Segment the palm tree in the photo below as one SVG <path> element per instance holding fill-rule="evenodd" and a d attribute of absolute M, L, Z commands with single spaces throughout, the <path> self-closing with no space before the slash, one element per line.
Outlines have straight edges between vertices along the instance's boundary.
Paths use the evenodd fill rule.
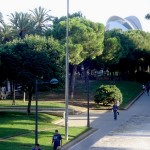
<path fill-rule="evenodd" d="M 32 14 L 30 15 L 32 15 L 32 19 L 35 24 L 36 33 L 42 35 L 45 31 L 49 27 L 51 22 L 54 17 L 49 15 L 48 12 L 49 14 L 50 10 L 47 11 L 47 10 L 41 7 L 37 8 L 33 9 L 35 10 L 30 10 Z"/>
<path fill-rule="evenodd" d="M 4 23 L 2 23 L 0 27 L 0 34 L 1 40 L 3 44 L 7 42 L 12 40 L 13 39 L 13 35 L 11 26 L 8 25 Z"/>
<path fill-rule="evenodd" d="M 12 38 L 12 32 L 11 27 L 4 22 L 2 13 L 0 11 L 0 39 L 2 43 L 6 43 L 6 42 L 11 40 Z"/>
<path fill-rule="evenodd" d="M 19 12 L 21 13 L 16 12 L 13 14 L 12 12 L 9 17 L 9 22 L 10 20 L 13 31 L 16 35 L 18 38 L 18 36 L 22 38 L 27 34 L 29 34 L 33 32 L 34 24 L 31 19 L 31 15 L 27 13 Z"/>
<path fill-rule="evenodd" d="M 1 12 L 0 13 L 0 23 L 3 23 L 3 16 Z"/>
<path fill-rule="evenodd" d="M 146 14 L 145 17 L 147 20 L 150 20 L 150 14 Z"/>

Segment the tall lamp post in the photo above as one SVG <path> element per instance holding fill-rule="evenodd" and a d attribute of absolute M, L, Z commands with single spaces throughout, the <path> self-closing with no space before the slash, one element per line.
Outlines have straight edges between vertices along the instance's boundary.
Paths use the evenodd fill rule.
<path fill-rule="evenodd" d="M 35 108 L 36 106 L 35 120 L 35 144 L 38 144 L 38 80 L 36 80 L 35 85 L 35 91 L 36 101 L 36 105 Z"/>
<path fill-rule="evenodd" d="M 68 53 L 68 34 L 69 20 L 69 0 L 67 0 L 67 10 L 66 25 L 66 70 L 65 85 L 65 105 L 66 103 L 65 112 L 65 139 L 68 140 L 68 102 L 69 88 L 69 81 L 68 83 L 69 79 L 69 68 Z"/>
<path fill-rule="evenodd" d="M 90 104 L 89 106 L 89 76 L 88 74 L 86 78 L 87 92 L 87 127 L 90 127 L 90 121 L 89 108 Z"/>
<path fill-rule="evenodd" d="M 49 84 L 54 85 L 58 84 L 58 80 L 55 78 L 51 79 L 50 81 L 46 82 L 38 82 L 38 80 L 35 81 L 35 93 L 36 101 L 36 105 L 35 108 L 36 106 L 35 115 L 35 144 L 38 144 L 38 85 L 41 84 Z"/>

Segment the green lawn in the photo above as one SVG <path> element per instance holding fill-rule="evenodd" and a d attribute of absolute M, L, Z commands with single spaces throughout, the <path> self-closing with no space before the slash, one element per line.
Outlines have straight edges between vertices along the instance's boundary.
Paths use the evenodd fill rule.
<path fill-rule="evenodd" d="M 140 83 L 135 82 L 131 81 L 123 81 L 119 82 L 116 82 L 115 84 L 120 90 L 122 94 L 123 98 L 123 103 L 121 104 L 121 108 L 123 108 L 127 106 L 141 91 L 142 90 L 141 86 L 142 87 Z M 104 85 L 109 84 L 113 84 L 107 81 L 100 81 L 98 82 L 91 82 L 90 85 L 91 86 L 90 89 L 91 99 L 94 99 L 94 95 L 96 90 L 99 86 L 103 84 Z"/>
<path fill-rule="evenodd" d="M 55 107 L 60 108 L 65 107 L 65 105 L 66 104 L 55 101 L 45 101 L 39 100 L 38 103 L 38 105 L 42 108 L 46 107 L 51 108 L 57 108 Z M 11 106 L 14 107 L 12 106 L 17 107 L 17 106 L 20 107 L 27 107 L 28 103 L 28 101 L 23 102 L 23 100 L 17 100 L 15 101 L 15 105 L 12 105 L 12 100 L 0 100 L 0 106 L 4 106 L 3 107 L 7 106 L 7 107 Z M 35 104 L 35 99 L 33 102 L 32 100 L 31 107 L 33 106 L 34 108 Z"/>
<path fill-rule="evenodd" d="M 0 149 L 9 150 L 15 149 L 16 150 L 27 150 L 31 149 L 34 145 L 35 141 L 34 141 L 35 118 L 34 114 L 27 116 L 26 113 L 12 113 L 0 112 Z M 85 127 L 69 127 L 69 140 L 67 141 L 65 139 L 65 128 L 61 126 L 57 126 L 52 123 L 55 120 L 61 119 L 59 117 L 53 116 L 46 114 L 39 113 L 39 133 L 39 142 L 43 150 L 52 150 L 51 143 L 51 139 L 55 129 L 58 129 L 59 131 L 62 135 L 64 140 L 63 141 L 63 145 L 64 143 L 68 142 L 87 130 L 89 130 Z M 123 81 L 119 82 L 114 83 L 121 91 L 123 95 L 123 102 L 121 106 L 123 108 L 128 104 L 140 93 L 141 89 L 141 84 L 140 84 L 136 82 Z M 65 107 L 64 100 L 64 92 L 65 91 L 61 90 L 56 92 L 58 93 L 57 94 L 49 92 L 43 93 L 39 93 L 39 104 L 38 102 L 39 107 L 59 108 L 63 108 Z M 77 85 L 76 83 L 75 89 L 75 93 L 74 98 L 77 101 L 84 101 L 86 100 L 86 96 L 87 94 L 85 89 L 85 85 L 83 81 L 79 81 Z M 111 84 L 110 82 L 106 81 L 90 81 L 89 87 L 90 89 L 90 101 L 93 101 L 93 98 L 96 90 L 100 85 L 105 84 Z M 12 106 L 12 100 L 0 100 L 0 106 Z M 17 100 L 15 106 L 19 106 L 17 107 L 23 106 L 27 107 L 27 101 L 23 103 L 23 100 Z M 35 100 L 34 99 L 31 106 L 35 106 Z"/>
<path fill-rule="evenodd" d="M 35 130 L 35 116 L 32 114 L 28 116 L 26 114 L 22 113 L 8 113 L 0 112 L 0 143 L 1 149 L 8 150 L 13 150 L 11 149 L 20 150 L 31 150 L 34 145 L 35 140 L 34 128 Z M 46 150 L 52 150 L 51 143 L 52 136 L 55 130 L 57 128 L 62 135 L 63 139 L 63 144 L 67 143 L 68 142 L 81 134 L 81 133 L 86 131 L 88 129 L 85 127 L 69 127 L 68 131 L 69 133 L 69 140 L 67 141 L 65 140 L 65 128 L 61 126 L 57 126 L 52 123 L 52 121 L 59 119 L 59 117 L 53 116 L 46 114 L 39 114 L 38 131 L 39 129 L 38 136 L 39 136 L 38 141 L 43 149 Z"/>
<path fill-rule="evenodd" d="M 134 82 L 125 81 L 123 82 L 119 82 L 115 85 L 121 90 L 123 97 L 123 103 L 121 105 L 122 108 L 126 107 L 141 91 L 142 89 L 142 87 L 140 83 Z"/>
<path fill-rule="evenodd" d="M 44 107 L 51 108 L 64 108 L 65 106 L 65 91 L 61 89 L 55 92 L 50 91 L 44 92 L 39 92 L 39 99 L 38 106 L 44 108 Z M 123 102 L 121 105 L 122 108 L 126 107 L 140 92 L 142 90 L 141 86 L 142 87 L 140 83 L 135 82 L 131 81 L 119 81 L 121 82 L 116 82 L 115 85 L 121 90 L 123 97 Z M 73 100 L 78 102 L 79 101 L 86 101 L 87 97 L 87 94 L 84 81 L 80 80 L 76 83 L 75 88 L 74 98 Z M 100 85 L 105 84 L 115 84 L 108 81 L 104 81 L 98 80 L 99 81 L 91 80 L 89 84 L 90 101 L 93 102 L 94 102 L 94 97 L 96 90 Z M 12 106 L 12 100 L 0 100 L 0 107 L 3 106 Z M 26 102 L 23 102 L 23 100 L 16 100 L 16 104 L 15 107 L 23 106 L 27 107 L 28 102 L 26 99 Z M 34 96 L 31 106 L 35 107 L 35 97 Z M 72 101 L 71 99 L 70 101 Z"/>

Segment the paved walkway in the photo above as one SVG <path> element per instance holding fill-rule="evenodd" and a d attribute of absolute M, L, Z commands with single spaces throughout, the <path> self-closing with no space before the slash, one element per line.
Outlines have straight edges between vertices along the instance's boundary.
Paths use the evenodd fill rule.
<path fill-rule="evenodd" d="M 115 121 L 113 118 L 113 114 L 110 110 L 108 111 L 90 111 L 90 125 L 93 129 L 97 130 L 91 134 L 76 143 L 72 143 L 68 146 L 70 147 L 65 147 L 62 149 L 69 150 L 150 150 L 150 96 L 144 93 L 129 109 L 120 111 L 120 115 L 118 116 L 118 120 Z M 87 114 L 85 111 L 85 113 L 78 115 L 73 116 L 69 116 L 69 119 L 68 126 L 86 126 L 87 124 Z M 64 125 L 64 122 L 62 122 L 62 125 Z"/>

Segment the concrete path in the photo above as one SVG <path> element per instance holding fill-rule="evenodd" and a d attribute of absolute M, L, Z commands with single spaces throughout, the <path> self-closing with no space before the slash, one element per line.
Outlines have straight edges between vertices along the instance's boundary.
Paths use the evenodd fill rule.
<path fill-rule="evenodd" d="M 93 129 L 97 130 L 96 131 L 86 137 L 85 137 L 80 141 L 76 143 L 72 143 L 72 145 L 68 147 L 65 147 L 65 150 L 150 150 L 150 96 L 144 93 L 129 109 L 120 111 L 120 115 L 118 116 L 118 120 L 114 120 L 113 117 L 113 113 L 110 111 L 90 111 L 90 125 Z M 69 119 L 68 126 L 86 126 L 87 124 L 87 114 L 86 112 L 84 113 L 79 115 L 73 116 L 69 116 Z M 64 122 L 62 122 L 63 126 Z"/>

